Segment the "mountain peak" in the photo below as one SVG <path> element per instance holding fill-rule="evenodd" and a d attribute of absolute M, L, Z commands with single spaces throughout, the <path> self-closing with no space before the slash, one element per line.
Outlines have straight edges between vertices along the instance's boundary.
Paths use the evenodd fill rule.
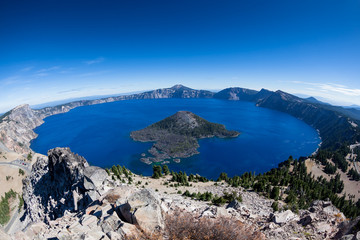
<path fill-rule="evenodd" d="M 177 84 L 172 87 L 170 88 L 175 90 L 184 89 L 191 89 L 185 86 L 180 84 Z"/>
<path fill-rule="evenodd" d="M 177 125 L 187 125 L 187 127 L 192 128 L 199 126 L 198 119 L 201 118 L 197 116 L 193 113 L 188 111 L 178 111 L 178 112 L 171 116 L 169 118 L 174 120 Z"/>

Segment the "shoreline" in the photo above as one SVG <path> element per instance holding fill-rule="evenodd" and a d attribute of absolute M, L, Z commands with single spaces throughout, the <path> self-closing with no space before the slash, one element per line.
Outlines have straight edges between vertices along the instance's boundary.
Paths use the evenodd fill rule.
<path fill-rule="evenodd" d="M 165 88 L 134 94 L 116 96 L 90 100 L 82 100 L 61 104 L 56 106 L 46 107 L 39 109 L 31 109 L 29 105 L 21 105 L 5 113 L 0 119 L 0 133 L 1 133 L 1 126 L 6 118 L 9 119 L 9 116 L 17 109 L 25 106 L 28 108 L 28 112 L 34 117 L 36 121 L 35 125 L 26 123 L 26 121 L 22 121 L 27 128 L 26 131 L 29 136 L 25 137 L 27 141 L 15 141 L 18 139 L 10 139 L 10 141 L 4 141 L 4 138 L 7 138 L 6 134 L 1 138 L 1 134 L 0 136 L 0 145 L 2 143 L 10 150 L 17 152 L 23 152 L 34 151 L 29 147 L 31 143 L 30 141 L 36 138 L 36 133 L 32 131 L 42 124 L 44 119 L 51 116 L 68 112 L 75 108 L 79 107 L 99 104 L 120 101 L 126 100 L 151 99 L 165 99 L 172 98 L 195 99 L 205 98 L 206 99 L 215 99 L 233 101 L 226 95 L 222 95 L 218 93 L 234 91 L 241 88 L 229 88 L 222 90 L 217 93 L 205 90 L 197 90 L 188 88 L 181 85 L 177 85 L 170 88 Z M 294 116 L 294 117 L 314 128 L 319 134 L 322 141 L 320 131 L 310 124 L 307 123 L 301 118 Z M 276 92 L 270 92 L 268 98 L 279 93 Z M 14 146 L 16 142 L 26 146 Z M 256 99 L 249 99 L 248 102 L 256 102 Z M 276 110 L 271 107 L 264 107 L 273 110 Z M 286 114 L 293 115 L 285 111 Z M 321 148 L 320 144 L 319 148 Z"/>

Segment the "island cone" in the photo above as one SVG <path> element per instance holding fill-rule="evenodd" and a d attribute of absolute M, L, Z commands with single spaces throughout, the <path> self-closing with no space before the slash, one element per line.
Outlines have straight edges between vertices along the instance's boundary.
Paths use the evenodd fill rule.
<path fill-rule="evenodd" d="M 155 142 L 149 151 L 149 153 L 154 157 L 142 158 L 142 161 L 149 163 L 162 161 L 166 159 L 179 158 L 186 158 L 198 153 L 197 149 L 199 146 L 197 139 L 204 138 L 219 137 L 224 138 L 233 137 L 237 137 L 240 133 L 236 131 L 230 131 L 226 129 L 224 125 L 216 123 L 212 123 L 188 111 L 180 111 L 175 114 L 149 126 L 141 130 L 131 132 L 130 136 L 136 141 L 149 142 Z"/>

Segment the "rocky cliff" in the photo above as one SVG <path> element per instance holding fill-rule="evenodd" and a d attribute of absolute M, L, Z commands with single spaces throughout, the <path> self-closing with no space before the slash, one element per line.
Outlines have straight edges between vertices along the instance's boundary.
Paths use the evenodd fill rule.
<path fill-rule="evenodd" d="M 214 95 L 214 98 L 232 100 L 252 101 L 253 101 L 258 91 L 242 88 L 234 87 L 232 88 L 228 88 L 223 90 L 219 92 Z"/>
<path fill-rule="evenodd" d="M 257 91 L 241 88 L 227 88 L 215 94 L 214 98 L 234 100 L 250 101 L 256 103 L 257 106 L 271 109 L 283 112 L 291 115 L 303 121 L 318 130 L 322 139 L 322 148 L 329 148 L 336 149 L 344 143 L 354 143 L 360 140 L 360 130 L 358 127 L 360 123 L 360 111 L 353 109 L 347 109 L 340 107 L 333 106 L 309 99 L 303 99 L 281 91 L 274 92 L 264 89 Z"/>
<path fill-rule="evenodd" d="M 32 130 L 43 123 L 42 118 L 35 114 L 33 110 L 27 105 L 20 105 L 3 115 L 0 120 L 0 142 L 8 149 L 21 153 L 25 153 L 30 151 L 30 141 L 38 135 Z"/>
<path fill-rule="evenodd" d="M 322 139 L 322 147 L 327 148 L 336 148 L 347 142 L 352 143 L 357 141 L 360 139 L 358 126 L 352 124 L 352 120 L 358 122 L 357 120 L 353 120 L 338 108 L 327 105 L 315 103 L 306 100 L 281 91 L 276 91 L 264 99 L 257 101 L 257 106 L 277 110 L 291 115 L 303 121 L 318 130 Z"/>
<path fill-rule="evenodd" d="M 149 99 L 170 98 L 212 98 L 214 95 L 214 93 L 209 91 L 203 90 L 196 90 L 186 87 L 182 85 L 176 85 L 170 88 L 159 89 L 152 91 L 142 93 L 138 94 L 132 95 L 129 95 L 134 97 L 137 99 Z"/>
<path fill-rule="evenodd" d="M 48 158 L 40 158 L 32 167 L 31 175 L 24 179 L 23 186 L 23 197 L 27 207 L 25 214 L 26 221 L 31 222 L 43 221 L 48 222 L 63 216 L 67 212 L 72 212 L 82 210 L 91 202 L 98 198 L 103 190 L 103 184 L 107 176 L 106 170 L 96 167 L 90 167 L 84 158 L 71 152 L 69 148 L 56 148 L 48 151 Z"/>

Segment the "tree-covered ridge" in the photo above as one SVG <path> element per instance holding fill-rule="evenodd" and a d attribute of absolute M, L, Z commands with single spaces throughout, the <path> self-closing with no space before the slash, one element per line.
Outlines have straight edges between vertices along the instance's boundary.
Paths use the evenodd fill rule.
<path fill-rule="evenodd" d="M 154 157 L 143 158 L 143 161 L 148 163 L 162 161 L 166 159 L 179 158 L 186 158 L 198 153 L 197 149 L 199 146 L 197 139 L 203 138 L 216 137 L 224 138 L 233 137 L 237 137 L 240 133 L 236 131 L 230 131 L 226 129 L 224 125 L 216 123 L 212 123 L 188 111 L 180 111 L 175 114 L 149 126 L 141 130 L 131 132 L 130 136 L 135 140 L 146 142 L 155 142 L 149 152 Z"/>
<path fill-rule="evenodd" d="M 346 201 L 346 193 L 341 195 L 344 188 L 344 184 L 338 173 L 328 181 L 322 177 L 315 178 L 311 173 L 307 173 L 307 169 L 304 161 L 299 161 L 291 157 L 286 161 L 279 164 L 278 168 L 271 169 L 270 171 L 263 174 L 256 175 L 250 172 L 246 172 L 240 176 L 228 177 L 226 173 L 221 173 L 218 181 L 225 181 L 230 185 L 234 187 L 243 187 L 246 189 L 251 189 L 277 201 L 281 200 L 286 203 L 285 208 L 288 208 L 296 212 L 299 209 L 307 209 L 314 200 L 326 200 L 328 199 L 348 217 L 355 217 L 360 215 L 360 199 L 356 202 L 351 198 Z M 274 208 L 278 208 L 278 203 L 275 201 Z"/>
<path fill-rule="evenodd" d="M 308 209 L 315 200 L 329 200 L 349 218 L 353 218 L 360 215 L 360 199 L 356 201 L 351 195 L 347 200 L 344 190 L 344 183 L 341 179 L 339 174 L 334 175 L 330 180 L 320 177 L 315 178 L 311 173 L 307 173 L 307 169 L 304 159 L 299 160 L 293 159 L 290 155 L 289 159 L 279 164 L 279 166 L 263 174 L 256 175 L 251 172 L 246 172 L 242 175 L 230 177 L 225 173 L 221 173 L 215 185 L 224 184 L 220 182 L 225 182 L 230 186 L 236 188 L 243 188 L 249 191 L 254 191 L 268 198 L 274 199 L 273 207 L 275 211 L 290 209 L 296 213 L 300 209 Z M 177 187 L 181 186 L 190 187 L 193 182 L 209 182 L 207 178 L 197 175 L 192 174 L 188 175 L 184 172 L 176 172 L 170 171 L 166 164 L 162 167 L 158 165 L 153 165 L 153 178 L 160 178 L 170 173 L 172 177 L 167 184 L 171 183 L 170 186 Z M 188 197 L 202 201 L 207 201 L 217 205 L 221 204 L 228 203 L 235 199 L 241 202 L 241 196 L 236 196 L 232 193 L 224 194 L 224 196 L 215 196 L 206 192 L 204 193 L 192 193 L 186 190 L 184 193 L 180 192 L 177 193 Z"/>

